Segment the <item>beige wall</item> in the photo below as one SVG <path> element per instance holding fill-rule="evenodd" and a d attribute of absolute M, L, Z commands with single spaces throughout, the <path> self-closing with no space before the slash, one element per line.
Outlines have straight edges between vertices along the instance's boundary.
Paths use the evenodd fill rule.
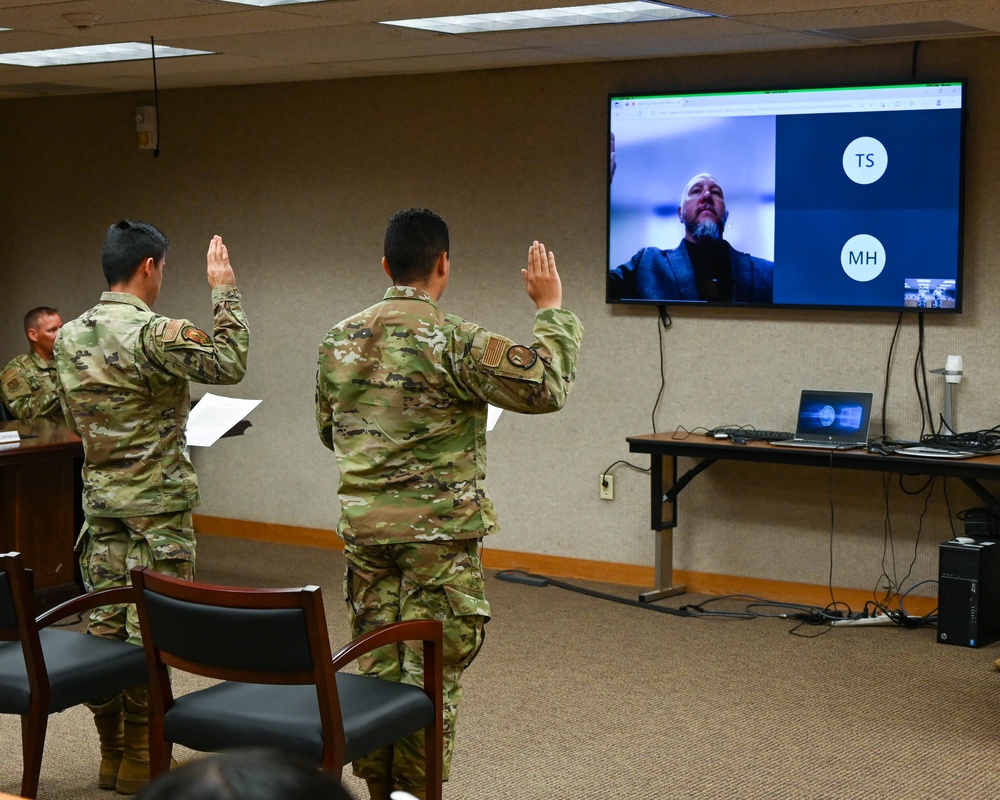
<path fill-rule="evenodd" d="M 598 474 L 620 458 L 646 467 L 647 457 L 628 455 L 625 436 L 649 432 L 660 379 L 658 328 L 652 309 L 609 307 L 603 302 L 605 103 L 607 93 L 909 80 L 912 48 L 897 45 L 761 55 L 654 60 L 501 71 L 181 91 L 161 90 L 161 156 L 137 150 L 132 116 L 150 92 L 0 102 L 3 209 L 0 225 L 0 360 L 22 349 L 19 317 L 34 304 L 55 304 L 67 319 L 90 307 L 103 289 L 98 257 L 104 228 L 125 215 L 159 224 L 174 240 L 158 312 L 210 325 L 209 293 L 203 274 L 207 239 L 218 232 L 228 243 L 252 327 L 251 367 L 243 385 L 220 392 L 263 399 L 247 436 L 196 453 L 207 515 L 333 529 L 337 517 L 336 466 L 313 432 L 312 399 L 316 345 L 332 323 L 380 298 L 386 284 L 378 264 L 385 219 L 398 208 L 421 204 L 439 211 L 452 226 L 453 281 L 443 301 L 447 309 L 518 339 L 530 336 L 531 309 L 518 274 L 531 239 L 540 238 L 557 253 L 567 303 L 587 324 L 577 386 L 564 412 L 539 419 L 506 414 L 491 437 L 489 481 L 504 531 L 489 544 L 500 549 L 651 566 L 654 538 L 648 529 L 647 476 L 619 465 L 613 503 L 597 499 Z M 915 558 L 911 581 L 936 577 L 937 543 L 950 535 L 941 480 L 935 484 L 921 525 L 925 494 L 911 496 L 879 475 L 718 463 L 698 478 L 683 493 L 674 559 L 682 569 L 822 584 L 830 579 L 839 586 L 873 588 L 881 574 L 886 491 L 890 498 L 898 578 Z M 874 391 L 879 411 L 895 314 L 744 310 L 735 313 L 677 309 L 664 339 L 666 386 L 655 424 L 660 431 L 735 422 L 787 429 L 801 387 L 838 387 Z M 998 281 L 997 176 L 1000 171 L 1000 49 L 995 38 L 922 44 L 916 79 L 969 79 L 969 103 L 965 314 L 925 321 L 927 366 L 942 366 L 947 353 L 963 354 L 966 378 L 956 391 L 956 424 L 965 431 L 997 424 L 998 359 L 994 344 Z M 917 344 L 917 317 L 905 317 L 889 382 L 889 433 L 902 437 L 920 434 L 912 371 Z M 978 503 L 964 485 L 951 481 L 946 492 L 953 511 Z M 941 409 L 943 384 L 931 376 L 934 404 Z M 919 490 L 922 480 L 908 477 L 905 489 Z"/>

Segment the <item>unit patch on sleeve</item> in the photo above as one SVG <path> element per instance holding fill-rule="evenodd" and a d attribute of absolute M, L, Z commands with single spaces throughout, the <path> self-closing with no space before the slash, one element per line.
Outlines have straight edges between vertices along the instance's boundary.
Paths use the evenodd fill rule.
<path fill-rule="evenodd" d="M 13 370 L 9 370 L 3 377 L 8 396 L 12 399 L 28 392 L 28 386 L 22 381 L 17 373 Z"/>
<path fill-rule="evenodd" d="M 530 368 L 535 362 L 537 358 L 537 353 L 533 348 L 522 345 L 514 345 L 507 350 L 507 360 L 513 365 L 525 369 Z"/>
<path fill-rule="evenodd" d="M 210 345 L 212 341 L 208 334 L 194 326 L 185 328 L 182 334 L 183 338 L 194 343 L 202 346 L 206 346 Z"/>

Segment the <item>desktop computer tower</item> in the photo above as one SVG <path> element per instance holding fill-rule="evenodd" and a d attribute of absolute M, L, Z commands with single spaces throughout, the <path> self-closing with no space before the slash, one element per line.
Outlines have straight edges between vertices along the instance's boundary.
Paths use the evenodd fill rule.
<path fill-rule="evenodd" d="M 975 540 L 970 537 L 964 541 L 950 540 L 939 545 L 939 576 L 937 642 L 973 647 L 984 646 L 1000 639 L 1000 542 Z"/>

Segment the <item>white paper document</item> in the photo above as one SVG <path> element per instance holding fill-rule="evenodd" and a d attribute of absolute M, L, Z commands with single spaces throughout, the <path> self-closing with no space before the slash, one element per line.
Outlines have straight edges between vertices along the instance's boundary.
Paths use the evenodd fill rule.
<path fill-rule="evenodd" d="M 487 432 L 492 431 L 503 410 L 488 403 L 487 420 L 487 424 L 486 428 Z"/>
<path fill-rule="evenodd" d="M 261 401 L 226 397 L 206 393 L 191 410 L 186 429 L 187 442 L 189 446 L 211 446 L 231 428 L 249 414 Z"/>

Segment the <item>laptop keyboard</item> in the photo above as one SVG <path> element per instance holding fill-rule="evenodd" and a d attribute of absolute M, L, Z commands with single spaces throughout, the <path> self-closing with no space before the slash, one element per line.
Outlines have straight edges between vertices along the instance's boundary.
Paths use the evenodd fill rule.
<path fill-rule="evenodd" d="M 794 438 L 794 433 L 786 431 L 763 430 L 750 428 L 728 427 L 721 427 L 710 430 L 708 435 L 720 438 L 732 438 L 737 437 L 747 441 L 782 441 L 789 440 Z"/>

